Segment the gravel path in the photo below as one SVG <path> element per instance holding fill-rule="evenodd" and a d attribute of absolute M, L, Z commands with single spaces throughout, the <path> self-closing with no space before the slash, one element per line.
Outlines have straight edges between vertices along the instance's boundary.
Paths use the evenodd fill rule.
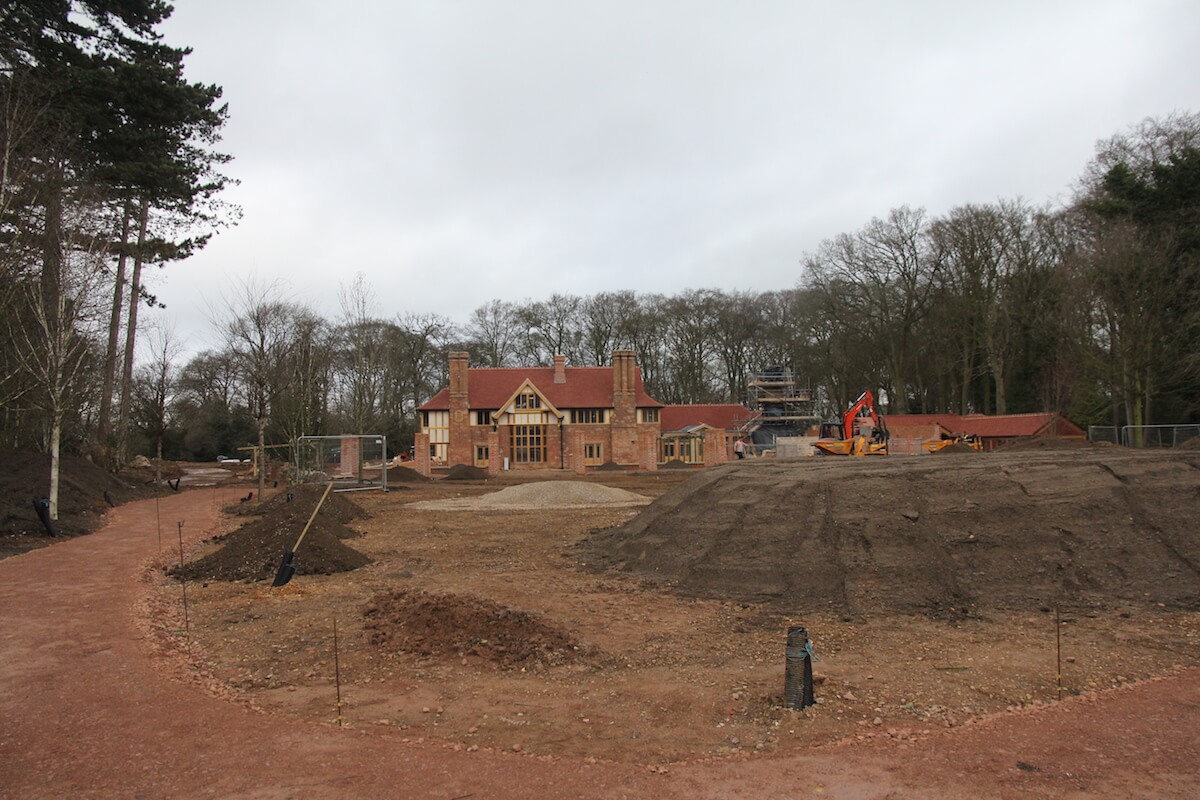
<path fill-rule="evenodd" d="M 144 621 L 160 611 L 144 578 L 159 549 L 157 519 L 162 518 L 167 545 L 177 544 L 175 522 L 183 519 L 185 540 L 200 540 L 216 523 L 215 507 L 238 494 L 232 487 L 223 498 L 208 489 L 164 497 L 158 514 L 153 500 L 116 508 L 103 531 L 0 562 L 0 797 L 451 798 L 689 797 L 954 798 L 1154 796 L 1167 799 L 1200 797 L 1200 670 L 1095 698 L 1074 700 L 1033 712 L 1010 714 L 918 742 L 880 740 L 793 757 L 675 765 L 666 770 L 484 751 L 459 753 L 438 743 L 404 741 L 398 732 L 349 730 L 264 715 L 196 679 L 183 654 L 165 652 Z"/>

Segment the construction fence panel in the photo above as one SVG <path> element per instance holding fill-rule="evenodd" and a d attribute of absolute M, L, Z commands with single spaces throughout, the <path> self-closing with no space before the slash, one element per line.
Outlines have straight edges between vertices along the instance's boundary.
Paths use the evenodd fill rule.
<path fill-rule="evenodd" d="M 1138 426 L 1128 425 L 1121 428 L 1121 444 L 1128 447 L 1143 448 L 1166 448 L 1177 447 L 1192 439 L 1200 437 L 1200 424 L 1174 424 L 1172 425 L 1142 425 Z"/>
<path fill-rule="evenodd" d="M 1116 426 L 1089 426 L 1087 438 L 1089 442 L 1105 442 L 1113 444 L 1121 444 L 1121 429 Z"/>

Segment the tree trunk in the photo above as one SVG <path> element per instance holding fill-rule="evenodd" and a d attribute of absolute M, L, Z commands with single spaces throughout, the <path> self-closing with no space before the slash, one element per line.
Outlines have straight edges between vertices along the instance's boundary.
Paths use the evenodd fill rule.
<path fill-rule="evenodd" d="M 991 368 L 995 392 L 995 406 L 997 415 L 1003 415 L 1007 414 L 1006 392 L 1004 373 L 1004 363 L 1003 359 L 993 356 L 989 361 Z"/>
<path fill-rule="evenodd" d="M 259 417 L 258 426 L 258 447 L 256 455 L 255 453 L 258 470 L 258 503 L 263 502 L 263 496 L 266 481 L 265 436 L 266 418 Z"/>
<path fill-rule="evenodd" d="M 132 396 L 132 381 L 138 310 L 140 304 L 141 278 L 148 221 L 148 202 L 143 199 L 139 211 L 139 229 L 138 240 L 130 286 L 130 306 L 128 318 L 124 357 L 117 437 L 117 464 L 125 464 L 128 459 L 128 426 Z"/>
<path fill-rule="evenodd" d="M 50 458 L 49 515 L 52 520 L 58 520 L 58 510 L 60 475 L 60 453 L 62 422 L 62 415 L 60 410 L 56 408 L 53 417 L 50 439 Z"/>
<path fill-rule="evenodd" d="M 115 381 L 116 365 L 121 315 L 123 309 L 125 278 L 131 210 L 128 200 L 123 210 L 120 240 L 120 250 L 118 257 L 107 346 L 103 370 L 97 432 L 97 442 L 105 456 L 111 459 L 111 423 L 113 390 Z"/>

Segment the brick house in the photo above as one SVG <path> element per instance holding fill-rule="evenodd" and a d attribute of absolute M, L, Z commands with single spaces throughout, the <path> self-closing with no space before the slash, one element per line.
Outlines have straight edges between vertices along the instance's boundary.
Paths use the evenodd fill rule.
<path fill-rule="evenodd" d="M 564 356 L 556 356 L 552 367 L 512 368 L 469 368 L 469 354 L 455 351 L 449 355 L 449 385 L 417 409 L 419 428 L 414 445 L 415 467 L 425 475 L 458 464 L 478 466 L 495 475 L 504 470 L 565 469 L 579 474 L 609 462 L 631 469 L 652 470 L 657 469 L 662 404 L 647 395 L 633 351 L 614 351 L 611 367 L 568 367 Z"/>
<path fill-rule="evenodd" d="M 660 464 L 676 460 L 690 466 L 705 467 L 723 463 L 733 458 L 733 443 L 740 438 L 748 441 L 750 429 L 758 424 L 756 417 L 747 407 L 740 404 L 698 404 L 694 405 L 667 405 L 662 408 L 658 460 Z"/>

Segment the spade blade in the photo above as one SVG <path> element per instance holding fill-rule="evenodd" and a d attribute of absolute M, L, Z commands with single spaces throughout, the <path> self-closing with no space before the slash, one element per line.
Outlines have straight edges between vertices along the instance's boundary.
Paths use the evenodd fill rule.
<path fill-rule="evenodd" d="M 284 554 L 272 585 L 274 587 L 280 587 L 286 585 L 292 578 L 296 571 L 294 560 L 295 554 L 293 550 L 287 550 Z"/>

